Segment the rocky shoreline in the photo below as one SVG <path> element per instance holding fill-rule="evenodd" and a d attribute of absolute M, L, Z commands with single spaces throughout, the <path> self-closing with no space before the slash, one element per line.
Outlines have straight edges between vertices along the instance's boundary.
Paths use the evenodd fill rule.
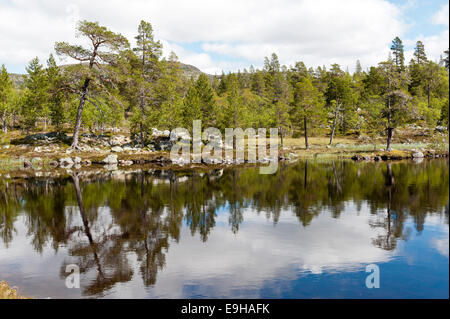
<path fill-rule="evenodd" d="M 161 167 L 169 167 L 197 168 L 201 166 L 224 166 L 248 164 L 253 165 L 265 165 L 272 159 L 268 157 L 261 158 L 254 162 L 218 161 L 195 163 L 179 160 L 171 161 L 169 151 L 175 142 L 170 136 L 170 131 L 160 131 L 153 129 L 151 141 L 144 146 L 124 134 L 113 133 L 96 135 L 84 133 L 80 137 L 80 147 L 76 150 L 69 148 L 71 138 L 63 133 L 39 133 L 12 140 L 10 144 L 0 146 L 0 167 L 15 166 L 13 167 L 35 168 L 48 167 L 53 168 L 78 169 L 95 165 L 99 165 L 109 170 L 113 170 L 120 166 L 145 165 L 149 164 Z M 413 148 L 387 152 L 382 150 L 364 151 L 359 151 L 347 149 L 353 145 L 339 145 L 328 146 L 307 151 L 293 147 L 283 147 L 279 149 L 278 162 L 290 162 L 305 158 L 317 158 L 323 155 L 332 159 L 350 159 L 356 161 L 380 161 L 413 159 L 417 161 L 426 158 L 445 158 L 449 156 L 448 150 L 419 149 Z M 176 139 L 186 143 L 190 142 L 190 136 L 177 136 Z"/>

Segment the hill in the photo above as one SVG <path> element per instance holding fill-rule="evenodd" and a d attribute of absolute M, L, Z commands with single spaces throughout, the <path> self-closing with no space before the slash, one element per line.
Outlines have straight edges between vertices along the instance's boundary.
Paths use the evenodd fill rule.
<path fill-rule="evenodd" d="M 185 77 L 189 78 L 194 77 L 192 78 L 197 79 L 199 75 L 203 73 L 203 72 L 196 67 L 192 65 L 188 64 L 180 63 L 180 67 Z M 16 87 L 20 87 L 24 83 L 26 76 L 26 74 L 22 74 L 10 73 L 10 76 L 13 81 L 13 82 Z M 205 73 L 208 77 L 209 78 L 211 79 L 215 76 L 210 74 Z"/>

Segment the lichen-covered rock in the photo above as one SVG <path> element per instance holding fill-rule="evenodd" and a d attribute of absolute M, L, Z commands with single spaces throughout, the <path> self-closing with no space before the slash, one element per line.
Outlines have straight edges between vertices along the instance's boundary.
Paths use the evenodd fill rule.
<path fill-rule="evenodd" d="M 114 152 L 122 152 L 123 150 L 123 148 L 119 146 L 115 146 L 111 148 L 111 151 Z"/>
<path fill-rule="evenodd" d="M 72 165 L 74 164 L 73 160 L 69 157 L 65 158 L 61 158 L 59 161 L 59 162 L 61 166 L 67 166 Z"/>
<path fill-rule="evenodd" d="M 48 164 L 53 167 L 56 167 L 60 164 L 56 161 L 52 161 Z"/>
<path fill-rule="evenodd" d="M 412 155 L 413 158 L 423 158 L 424 156 L 424 154 L 422 152 L 418 151 L 416 153 L 415 151 Z"/>
<path fill-rule="evenodd" d="M 118 162 L 118 156 L 113 154 L 108 155 L 105 159 L 103 159 L 102 163 L 107 164 L 117 164 Z"/>

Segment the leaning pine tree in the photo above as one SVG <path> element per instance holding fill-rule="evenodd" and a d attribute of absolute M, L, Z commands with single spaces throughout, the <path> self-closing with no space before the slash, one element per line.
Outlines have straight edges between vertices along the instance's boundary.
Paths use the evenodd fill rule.
<path fill-rule="evenodd" d="M 88 101 L 95 105 L 88 97 L 88 92 L 91 82 L 95 82 L 108 81 L 111 77 L 105 75 L 107 71 L 106 64 L 112 64 L 117 60 L 118 54 L 122 49 L 129 47 L 129 44 L 126 38 L 120 34 L 112 32 L 105 27 L 98 24 L 98 22 L 89 22 L 84 20 L 79 22 L 77 29 L 80 35 L 88 38 L 91 42 L 91 48 L 85 48 L 79 45 L 72 45 L 65 42 L 57 42 L 55 45 L 55 50 L 58 55 L 71 58 L 81 62 L 88 63 L 88 72 L 85 73 L 81 88 L 77 91 L 80 95 L 80 100 L 77 112 L 71 149 L 78 149 L 78 138 L 81 125 L 83 109 L 85 102 Z"/>

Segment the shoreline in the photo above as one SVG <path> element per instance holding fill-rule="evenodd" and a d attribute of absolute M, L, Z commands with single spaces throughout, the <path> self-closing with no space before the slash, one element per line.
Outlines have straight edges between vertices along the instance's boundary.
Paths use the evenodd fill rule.
<path fill-rule="evenodd" d="M 268 164 L 268 159 L 264 158 L 255 162 L 248 162 L 247 158 L 243 163 L 230 162 L 202 163 L 185 163 L 173 162 L 170 158 L 170 153 L 164 151 L 145 153 L 88 152 L 75 151 L 69 153 L 27 154 L 19 156 L 4 154 L 0 157 L 0 171 L 4 171 L 20 169 L 31 170 L 54 169 L 79 169 L 89 167 L 103 167 L 108 170 L 112 170 L 123 167 L 153 166 L 166 169 L 175 169 L 189 170 L 202 169 L 250 166 L 263 166 Z M 389 152 L 381 150 L 367 151 L 368 150 L 357 151 L 344 148 L 334 148 L 332 152 L 325 152 L 321 149 L 300 150 L 290 149 L 279 151 L 278 159 L 279 163 L 310 159 L 333 160 L 348 160 L 368 162 L 430 159 L 439 158 L 449 158 L 449 150 L 415 149 L 393 150 Z"/>

